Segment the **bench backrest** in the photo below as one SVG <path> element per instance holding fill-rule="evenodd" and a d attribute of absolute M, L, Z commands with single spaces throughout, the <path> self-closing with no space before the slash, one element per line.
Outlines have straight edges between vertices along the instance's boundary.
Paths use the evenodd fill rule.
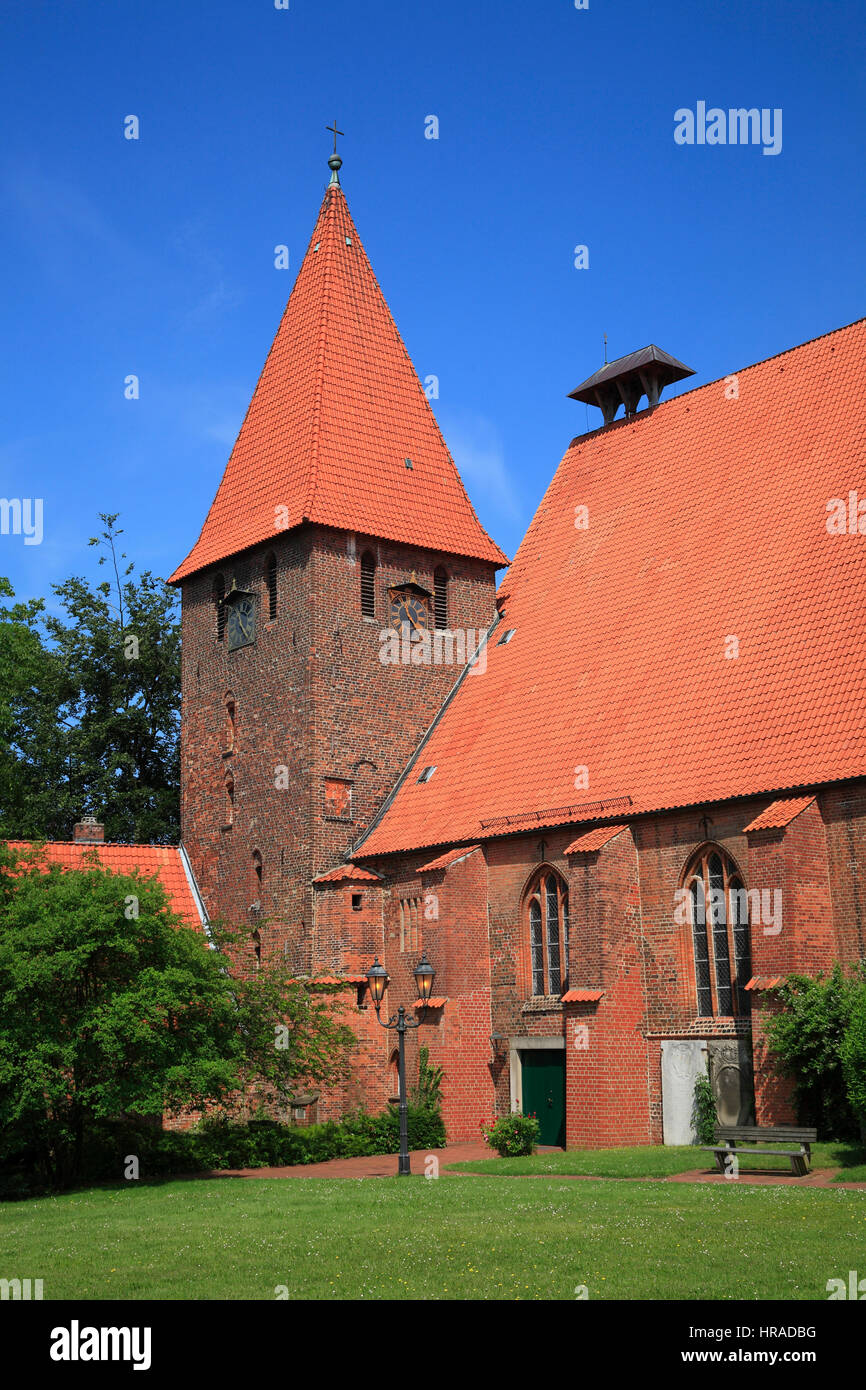
<path fill-rule="evenodd" d="M 767 1127 L 747 1126 L 735 1127 L 715 1126 L 716 1141 L 721 1142 L 728 1140 L 738 1141 L 761 1140 L 765 1141 L 813 1143 L 817 1140 L 817 1128 L 783 1126 Z"/>

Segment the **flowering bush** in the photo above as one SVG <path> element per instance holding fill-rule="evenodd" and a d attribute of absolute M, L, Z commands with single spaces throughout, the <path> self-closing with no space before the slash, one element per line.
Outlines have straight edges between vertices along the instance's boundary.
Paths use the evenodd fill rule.
<path fill-rule="evenodd" d="M 539 1123 L 535 1115 L 512 1114 L 482 1122 L 481 1128 L 485 1141 L 503 1157 L 517 1157 L 531 1154 L 535 1149 L 539 1134 Z"/>

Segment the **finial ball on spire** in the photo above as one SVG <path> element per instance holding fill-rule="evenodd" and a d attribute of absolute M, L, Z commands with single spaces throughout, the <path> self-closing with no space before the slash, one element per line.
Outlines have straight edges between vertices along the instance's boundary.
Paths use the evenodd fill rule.
<path fill-rule="evenodd" d="M 345 134 L 337 129 L 336 118 L 332 127 L 325 127 L 334 134 L 334 151 L 333 155 L 329 157 L 328 165 L 332 172 L 330 183 L 332 185 L 339 185 L 339 171 L 342 166 L 342 160 L 337 152 L 337 136 Z"/>

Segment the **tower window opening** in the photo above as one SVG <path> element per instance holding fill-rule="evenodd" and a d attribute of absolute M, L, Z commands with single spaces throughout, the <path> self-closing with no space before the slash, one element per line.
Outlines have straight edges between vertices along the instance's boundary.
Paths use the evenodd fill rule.
<path fill-rule="evenodd" d="M 362 616 L 369 617 L 375 617 L 375 577 L 376 563 L 374 555 L 369 551 L 365 551 L 361 558 L 360 576 L 361 598 L 361 606 Z"/>
<path fill-rule="evenodd" d="M 219 573 L 214 577 L 212 594 L 215 613 L 216 637 L 218 641 L 222 641 L 224 636 L 226 621 L 225 592 L 225 580 L 223 575 Z"/>
<path fill-rule="evenodd" d="M 437 567 L 434 573 L 434 603 L 435 623 L 436 629 L 448 629 L 448 576 L 443 567 Z"/>
<path fill-rule="evenodd" d="M 270 622 L 277 618 L 277 563 L 275 554 L 271 551 L 266 558 L 265 567 L 265 575 L 268 598 L 268 615 Z"/>

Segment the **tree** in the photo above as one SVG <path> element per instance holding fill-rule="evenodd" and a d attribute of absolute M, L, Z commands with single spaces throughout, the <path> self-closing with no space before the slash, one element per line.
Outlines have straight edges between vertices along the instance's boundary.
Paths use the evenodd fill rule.
<path fill-rule="evenodd" d="M 104 548 L 99 563 L 108 566 L 111 577 L 95 586 L 78 576 L 53 587 L 63 615 L 47 614 L 42 601 L 0 610 L 0 833 L 25 838 L 71 839 L 72 825 L 88 810 L 105 823 L 107 839 L 136 842 L 177 842 L 179 829 L 180 629 L 176 590 L 145 570 L 139 577 L 118 546 L 121 535 L 116 514 L 100 514 L 104 530 L 88 544 Z M 0 595 L 14 597 L 7 581 L 1 581 Z"/>
<path fill-rule="evenodd" d="M 28 837 L 48 835 L 57 812 L 57 792 L 65 777 L 65 751 L 56 713 L 61 699 L 58 684 L 59 671 L 43 643 L 44 603 L 40 599 L 0 606 L 0 826 L 9 833 Z M 0 578 L 0 597 L 14 599 L 14 591 L 7 579 Z"/>
<path fill-rule="evenodd" d="M 240 1084 L 229 1108 L 246 1110 L 255 1105 L 286 1107 L 299 1090 L 340 1081 L 346 1074 L 349 1052 L 358 1045 L 352 1029 L 342 1021 L 342 986 L 314 979 L 303 981 L 288 976 L 282 955 L 276 954 L 258 964 L 254 970 L 244 970 L 243 961 L 249 946 L 249 928 L 217 921 L 208 926 L 212 941 L 226 962 L 231 962 L 233 995 L 237 1011 L 237 1026 L 243 1042 Z M 260 925 L 267 927 L 267 918 Z"/>
<path fill-rule="evenodd" d="M 862 1141 L 866 1144 L 866 980 L 857 991 L 853 1003 L 847 1028 L 841 1046 L 842 1069 L 849 1103 L 858 1121 Z"/>
<path fill-rule="evenodd" d="M 842 1062 L 842 1045 L 858 993 L 863 990 L 866 979 L 866 962 L 861 962 L 851 976 L 845 976 L 837 962 L 828 976 L 791 975 L 772 992 L 781 1006 L 781 1012 L 765 1019 L 765 1032 L 781 1071 L 793 1079 L 798 1114 L 802 1123 L 817 1126 L 821 1138 L 846 1139 L 855 1137 L 856 1127 L 846 1091 Z"/>
<path fill-rule="evenodd" d="M 102 1122 L 128 1116 L 157 1118 L 185 1107 L 204 1107 L 226 1100 L 237 1087 L 260 1078 L 287 1095 L 297 1075 L 326 1078 L 337 1074 L 353 1035 L 324 1010 L 302 998 L 303 986 L 286 982 L 253 987 L 231 976 L 227 957 L 170 911 L 164 890 L 157 878 L 115 874 L 100 866 L 94 853 L 87 868 L 68 871 L 48 862 L 39 850 L 17 855 L 0 844 L 0 1159 L 6 1165 L 28 1154 L 49 1184 L 58 1188 L 83 1175 L 87 1150 Z M 289 1047 L 277 1048 L 278 1028 L 289 1018 Z"/>

